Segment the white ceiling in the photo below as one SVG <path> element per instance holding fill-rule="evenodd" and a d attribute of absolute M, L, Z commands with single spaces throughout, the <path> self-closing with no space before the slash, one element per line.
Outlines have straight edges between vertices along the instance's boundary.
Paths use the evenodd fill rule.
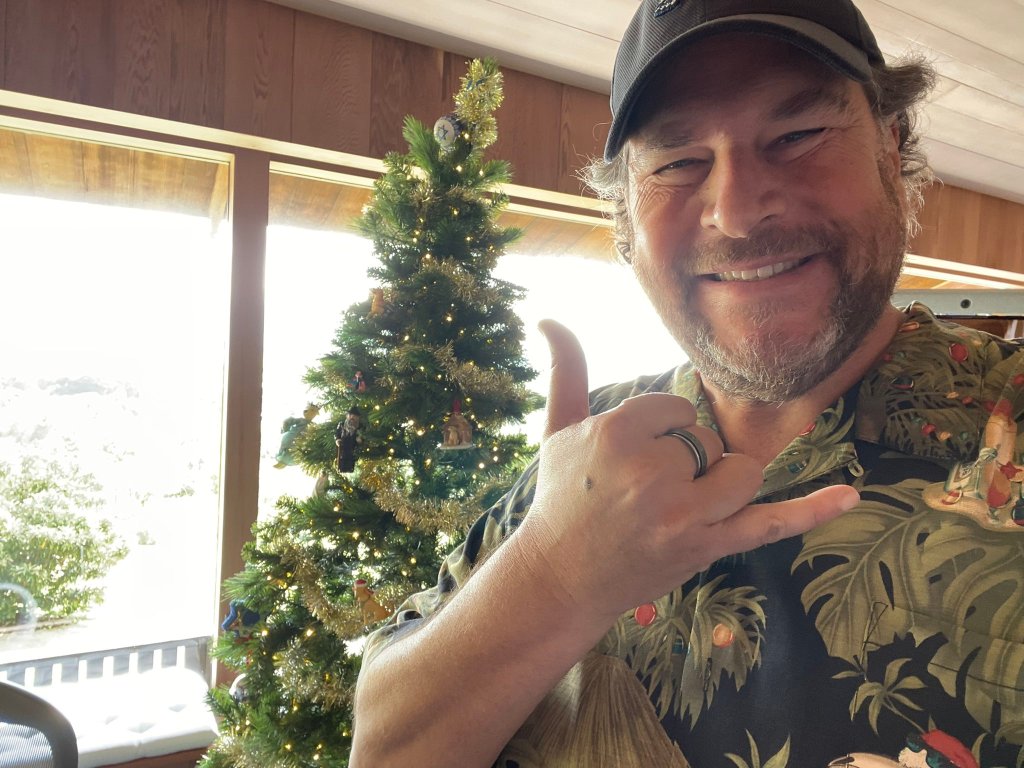
<path fill-rule="evenodd" d="M 941 78 L 923 120 L 926 147 L 938 176 L 948 183 L 1024 203 L 1024 0 L 856 0 L 888 58 L 910 50 L 924 53 L 936 68 Z M 637 5 L 637 0 L 593 0 L 562 2 L 547 0 L 276 0 L 283 4 L 469 56 L 494 55 L 503 66 L 607 93 L 617 43 Z"/>

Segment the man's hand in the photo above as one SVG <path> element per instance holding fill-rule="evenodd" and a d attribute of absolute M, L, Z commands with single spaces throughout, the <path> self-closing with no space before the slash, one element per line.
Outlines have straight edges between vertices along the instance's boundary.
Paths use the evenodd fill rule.
<path fill-rule="evenodd" d="M 540 325 L 551 347 L 552 367 L 545 433 L 541 448 L 536 497 L 521 529 L 535 547 L 566 604 L 590 612 L 594 619 L 612 622 L 620 613 L 666 594 L 721 557 L 745 551 L 804 532 L 849 510 L 860 497 L 850 486 L 830 486 L 801 499 L 771 504 L 749 504 L 763 480 L 762 467 L 748 456 L 726 453 L 715 431 L 695 425 L 696 411 L 687 399 L 666 393 L 652 393 L 630 398 L 606 413 L 589 416 L 587 364 L 577 339 L 565 326 L 546 320 Z M 671 429 L 685 428 L 702 442 L 708 457 L 708 473 L 695 480 L 695 459 L 685 444 L 664 434 Z"/>

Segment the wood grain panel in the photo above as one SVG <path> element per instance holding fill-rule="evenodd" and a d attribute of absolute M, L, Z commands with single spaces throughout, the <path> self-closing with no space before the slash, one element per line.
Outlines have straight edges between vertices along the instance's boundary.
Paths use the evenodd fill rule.
<path fill-rule="evenodd" d="M 294 71 L 292 90 L 292 140 L 299 143 L 365 155 L 370 153 L 371 98 L 370 81 L 367 75 L 371 67 L 373 34 L 365 30 L 304 13 L 295 13 Z"/>
<path fill-rule="evenodd" d="M 513 183 L 552 190 L 557 189 L 559 172 L 559 129 L 562 107 L 562 85 L 550 80 L 508 69 L 504 70 L 505 100 L 496 113 L 499 137 L 497 142 L 489 151 L 489 156 L 502 158 L 512 163 Z"/>
<path fill-rule="evenodd" d="M 224 49 L 226 0 L 206 0 L 202 2 L 187 0 L 135 0 L 131 3 L 116 3 L 112 14 L 115 43 L 114 68 L 115 76 L 114 109 L 207 126 L 221 127 L 223 123 L 224 79 Z"/>
<path fill-rule="evenodd" d="M 411 115 L 431 127 L 439 116 L 452 110 L 451 93 L 445 93 L 445 56 L 444 51 L 380 34 L 374 34 L 370 83 L 373 95 L 371 112 L 370 155 L 379 157 L 390 151 L 405 151 L 408 147 L 402 136 L 402 126 L 406 115 Z"/>
<path fill-rule="evenodd" d="M 1016 272 L 1024 273 L 1024 205 L 993 197 L 985 196 L 982 207 L 983 217 L 979 232 L 979 253 L 988 265 L 997 268 Z"/>
<path fill-rule="evenodd" d="M 270 200 L 269 219 L 272 224 L 278 224 L 336 231 L 355 231 L 354 222 L 361 212 L 362 208 L 370 199 L 371 191 L 367 189 L 273 172 L 270 176 L 269 188 Z"/>
<path fill-rule="evenodd" d="M 31 169 L 29 153 L 24 133 L 4 129 L 0 129 L 0 192 L 7 194 L 31 194 Z"/>
<path fill-rule="evenodd" d="M 295 11 L 279 5 L 255 0 L 228 0 L 226 11 L 225 62 L 224 127 L 229 130 L 283 140 L 291 140 L 292 101 L 295 25 Z"/>
<path fill-rule="evenodd" d="M 0 127 L 0 193 L 35 195 L 58 199 L 182 213 L 201 216 L 208 215 L 215 221 L 223 217 L 226 205 L 227 164 L 191 158 L 183 155 L 152 152 L 114 145 L 80 141 L 53 135 L 30 133 Z"/>
<path fill-rule="evenodd" d="M 948 185 L 933 185 L 925 191 L 925 203 L 920 215 L 921 231 L 911 244 L 910 250 L 917 254 L 945 260 L 1024 273 L 1024 205 Z"/>
<path fill-rule="evenodd" d="M 603 155 L 611 118 L 607 96 L 571 86 L 563 86 L 563 92 L 560 125 L 560 152 L 557 191 L 573 194 L 590 194 L 580 180 L 578 173 L 590 160 Z"/>
<path fill-rule="evenodd" d="M 0 87 L 7 88 L 6 81 L 6 69 L 5 65 L 6 59 L 6 22 L 7 0 L 0 0 Z"/>
<path fill-rule="evenodd" d="M 106 0 L 5 0 L 5 87 L 14 91 L 103 107 L 112 107 L 114 102 L 114 46 L 110 3 Z"/>
<path fill-rule="evenodd" d="M 444 53 L 444 67 L 442 79 L 442 92 L 444 96 L 443 114 L 450 112 L 455 109 L 454 96 L 461 87 L 462 78 L 466 75 L 470 59 L 461 55 L 450 53 Z"/>

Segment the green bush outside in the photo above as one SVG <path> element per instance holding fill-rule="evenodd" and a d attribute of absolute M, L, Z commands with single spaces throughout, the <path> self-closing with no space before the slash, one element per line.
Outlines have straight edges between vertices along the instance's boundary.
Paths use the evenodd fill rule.
<path fill-rule="evenodd" d="M 109 521 L 96 519 L 88 513 L 102 506 L 101 487 L 92 475 L 80 471 L 77 467 L 35 457 L 25 457 L 18 468 L 0 461 L 0 584 L 15 584 L 34 598 L 40 622 L 50 622 L 84 616 L 89 609 L 102 601 L 102 588 L 96 583 L 129 552 L 113 531 Z M 28 610 L 27 601 L 21 591 L 0 588 L 0 627 L 25 622 Z"/>

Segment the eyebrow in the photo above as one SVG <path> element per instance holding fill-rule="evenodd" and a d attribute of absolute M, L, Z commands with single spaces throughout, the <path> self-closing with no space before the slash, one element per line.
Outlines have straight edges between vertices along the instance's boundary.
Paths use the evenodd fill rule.
<path fill-rule="evenodd" d="M 845 89 L 830 85 L 818 85 L 800 91 L 788 97 L 774 107 L 769 114 L 770 120 L 782 120 L 794 118 L 817 110 L 830 109 L 846 115 L 852 108 L 852 103 Z M 671 121 L 646 134 L 644 151 L 657 151 L 682 148 L 694 142 L 693 134 L 683 121 Z M 639 136 L 645 134 L 641 129 Z"/>
<path fill-rule="evenodd" d="M 851 102 L 845 90 L 834 87 L 824 86 L 815 86 L 801 91 L 789 97 L 775 107 L 771 112 L 770 117 L 777 120 L 793 118 L 821 108 L 834 109 L 842 113 L 847 113 L 851 108 Z"/>

